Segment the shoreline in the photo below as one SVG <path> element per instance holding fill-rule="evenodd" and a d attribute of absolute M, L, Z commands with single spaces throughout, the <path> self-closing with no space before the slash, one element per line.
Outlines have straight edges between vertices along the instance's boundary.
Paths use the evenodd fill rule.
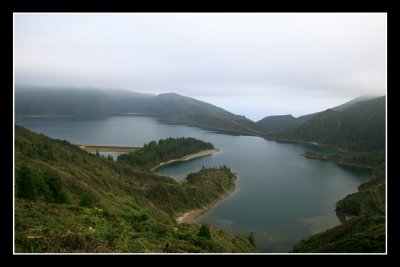
<path fill-rule="evenodd" d="M 361 168 L 371 170 L 375 168 L 367 165 L 363 165 L 349 162 L 339 161 L 325 156 L 320 154 L 310 155 L 311 154 L 306 154 L 307 152 L 303 153 L 298 155 L 305 157 L 303 158 L 318 160 L 327 161 L 340 165 L 348 167 Z"/>
<path fill-rule="evenodd" d="M 183 158 L 179 159 L 173 159 L 166 162 L 159 163 L 159 164 L 152 168 L 151 169 L 152 172 L 164 166 L 177 162 L 181 162 L 188 161 L 193 159 L 202 157 L 207 156 L 219 151 L 218 147 L 213 149 L 205 150 L 195 153 L 186 155 Z"/>
<path fill-rule="evenodd" d="M 197 218 L 210 210 L 234 194 L 237 188 L 237 182 L 238 178 L 236 174 L 236 180 L 235 180 L 233 188 L 224 194 L 219 198 L 215 200 L 211 203 L 201 208 L 195 210 L 191 210 L 185 213 L 176 219 L 176 222 L 179 224 L 185 223 L 190 224 L 194 223 Z"/>
<path fill-rule="evenodd" d="M 101 152 L 125 152 L 123 153 L 133 152 L 141 148 L 142 147 L 135 147 L 115 146 L 110 146 L 92 145 L 88 145 L 84 144 L 82 145 L 78 145 L 80 149 L 90 153 L 95 153 L 96 151 Z"/>

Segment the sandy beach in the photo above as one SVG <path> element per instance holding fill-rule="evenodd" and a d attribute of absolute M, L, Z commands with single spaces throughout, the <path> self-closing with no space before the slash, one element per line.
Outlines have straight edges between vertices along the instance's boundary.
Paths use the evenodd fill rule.
<path fill-rule="evenodd" d="M 220 150 L 217 148 L 214 149 L 206 150 L 201 151 L 197 153 L 187 155 L 180 159 L 176 159 L 170 160 L 166 162 L 163 162 L 152 168 L 151 171 L 154 171 L 163 166 L 166 165 L 176 162 L 184 161 L 188 161 L 193 159 L 205 156 L 210 155 Z"/>
<path fill-rule="evenodd" d="M 176 217 L 176 222 L 179 223 L 186 223 L 190 224 L 194 222 L 196 218 L 208 211 L 220 203 L 233 193 L 235 191 L 237 182 L 237 178 L 236 178 L 234 186 L 232 189 L 223 195 L 218 199 L 214 201 L 210 204 L 200 209 L 193 210 L 185 213 L 181 216 L 177 218 Z"/>
<path fill-rule="evenodd" d="M 133 152 L 141 148 L 139 147 L 131 147 L 113 146 L 108 146 L 90 145 L 79 145 L 79 148 L 87 152 L 92 153 L 97 152 L 95 151 L 104 152 L 125 152 L 123 153 Z"/>

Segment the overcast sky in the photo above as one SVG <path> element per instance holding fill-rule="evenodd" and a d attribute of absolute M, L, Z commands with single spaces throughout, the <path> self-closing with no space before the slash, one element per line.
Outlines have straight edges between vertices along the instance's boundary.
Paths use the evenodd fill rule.
<path fill-rule="evenodd" d="M 327 109 L 362 95 L 386 95 L 386 47 L 387 25 L 385 13 L 240 13 L 188 13 L 184 14 L 162 13 L 87 14 L 83 13 L 55 14 L 14 14 L 14 51 L 15 83 L 30 85 L 65 86 L 86 86 L 106 88 L 123 88 L 138 92 L 157 93 L 174 92 L 211 103 L 254 120 L 258 120 L 268 115 L 289 114 L 296 116 Z"/>

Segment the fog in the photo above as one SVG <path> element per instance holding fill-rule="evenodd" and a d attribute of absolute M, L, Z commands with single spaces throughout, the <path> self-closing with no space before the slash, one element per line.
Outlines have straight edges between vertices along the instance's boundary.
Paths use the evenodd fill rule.
<path fill-rule="evenodd" d="M 385 95 L 386 89 L 387 17 L 385 13 L 192 13 L 126 13 L 120 14 L 52 13 L 15 13 L 14 18 L 14 67 L 16 84 L 58 86 L 121 88 L 138 92 L 155 93 L 174 92 L 211 103 L 254 120 L 258 120 L 268 115 L 287 114 L 297 116 L 326 109 L 363 95 Z"/>

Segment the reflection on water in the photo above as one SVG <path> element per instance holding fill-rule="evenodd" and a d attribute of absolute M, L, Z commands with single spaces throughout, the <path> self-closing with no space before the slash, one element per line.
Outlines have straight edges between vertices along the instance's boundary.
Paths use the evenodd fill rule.
<path fill-rule="evenodd" d="M 330 228 L 335 226 L 339 224 L 339 221 L 336 215 L 328 215 L 326 216 L 317 216 L 306 218 L 298 218 L 297 220 L 300 222 L 305 224 L 309 229 L 312 234 L 316 234 L 326 230 L 327 227 Z"/>

